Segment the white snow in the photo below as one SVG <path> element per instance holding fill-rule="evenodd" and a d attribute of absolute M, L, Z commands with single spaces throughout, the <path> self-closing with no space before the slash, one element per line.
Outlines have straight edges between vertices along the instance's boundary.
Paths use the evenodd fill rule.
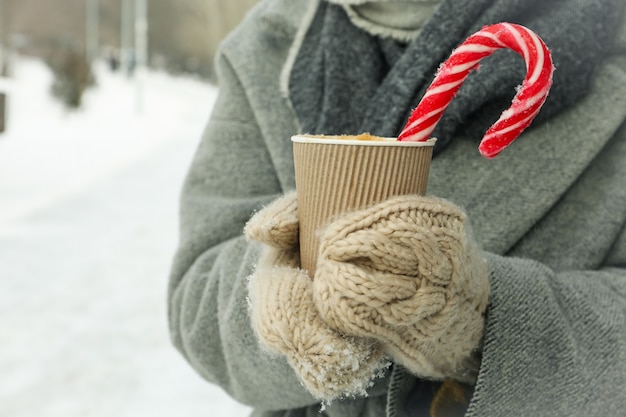
<path fill-rule="evenodd" d="M 143 73 L 141 87 L 121 74 L 111 74 L 103 67 L 97 67 L 98 86 L 88 92 L 83 110 L 68 112 L 48 95 L 52 76 L 40 61 L 23 57 L 16 60 L 8 91 L 8 131 L 0 137 L 0 416 L 23 417 L 175 416 L 246 417 L 250 410 L 229 398 L 221 389 L 201 379 L 171 345 L 167 331 L 166 310 L 167 275 L 177 238 L 177 206 L 180 187 L 216 95 L 214 87 L 196 80 L 152 72 Z"/>

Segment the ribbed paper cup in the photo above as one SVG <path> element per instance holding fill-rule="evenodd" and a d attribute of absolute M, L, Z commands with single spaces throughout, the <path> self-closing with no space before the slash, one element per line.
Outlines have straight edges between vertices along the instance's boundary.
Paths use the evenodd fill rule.
<path fill-rule="evenodd" d="M 397 195 L 422 194 L 426 193 L 432 151 L 435 139 L 424 142 L 400 142 L 393 138 L 383 138 L 366 135 L 352 136 L 326 136 L 298 135 L 292 137 L 294 153 L 295 176 L 298 204 L 300 251 L 302 268 L 308 271 L 311 277 L 314 277 L 319 241 L 319 232 L 333 217 L 339 214 L 363 208 Z"/>

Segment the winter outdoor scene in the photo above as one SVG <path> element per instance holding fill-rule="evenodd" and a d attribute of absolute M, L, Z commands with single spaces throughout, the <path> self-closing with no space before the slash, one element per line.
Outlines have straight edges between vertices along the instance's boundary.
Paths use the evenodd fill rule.
<path fill-rule="evenodd" d="M 251 410 L 229 398 L 221 389 L 201 379 L 170 343 L 167 325 L 166 300 L 168 272 L 177 241 L 177 214 L 180 189 L 218 90 L 206 77 L 189 72 L 166 71 L 163 65 L 147 65 L 138 60 L 133 68 L 114 65 L 100 44 L 98 56 L 92 60 L 88 85 L 81 94 L 68 93 L 62 72 L 44 54 L 20 52 L 24 36 L 12 37 L 13 48 L 3 50 L 4 74 L 0 79 L 2 130 L 0 137 L 0 405 L 1 417 L 139 417 L 143 416 L 246 417 Z M 12 2 L 13 6 L 37 7 L 36 1 Z M 2 13 L 9 2 L 1 1 Z M 132 35 L 141 41 L 141 32 Z"/>
<path fill-rule="evenodd" d="M 148 71 L 141 75 L 141 87 L 119 74 L 111 74 L 105 67 L 97 67 L 98 86 L 86 92 L 84 109 L 69 113 L 47 93 L 53 76 L 43 63 L 30 57 L 15 60 L 14 78 L 2 85 L 7 92 L 7 130 L 0 138 L 0 324 L 0 417 L 183 416 L 247 416 L 246 408 L 233 402 L 218 388 L 200 379 L 172 346 L 167 332 L 166 311 L 167 273 L 177 238 L 177 200 L 181 185 L 216 94 L 215 88 L 203 82 Z"/>

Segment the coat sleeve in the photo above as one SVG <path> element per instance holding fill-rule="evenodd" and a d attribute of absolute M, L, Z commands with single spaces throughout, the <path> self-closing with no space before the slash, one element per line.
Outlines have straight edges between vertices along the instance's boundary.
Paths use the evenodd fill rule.
<path fill-rule="evenodd" d="M 492 285 L 481 368 L 468 416 L 557 416 L 622 415 L 626 405 L 626 257 L 626 224 L 612 225 L 614 239 L 610 249 L 598 267 L 581 270 L 548 267 L 544 262 L 485 253 L 490 269 L 490 281 Z M 626 206 L 625 192 L 619 197 L 612 196 L 614 203 L 607 212 L 618 213 L 614 218 L 623 219 Z M 613 175 L 620 175 L 614 181 L 624 183 L 626 170 L 620 168 L 619 172 L 608 170 Z M 626 144 L 626 128 L 622 127 L 616 141 Z"/>
<path fill-rule="evenodd" d="M 469 416 L 520 416 L 531 415 L 556 416 L 619 415 L 626 405 L 624 390 L 626 383 L 626 270 L 622 267 L 608 267 L 593 271 L 574 271 L 556 272 L 533 260 L 488 255 L 492 289 L 481 368 Z"/>
<path fill-rule="evenodd" d="M 180 241 L 171 272 L 168 294 L 169 308 L 168 314 L 171 337 L 174 344 L 199 374 L 209 381 L 218 384 L 236 400 L 260 409 L 295 408 L 316 402 L 299 383 L 295 374 L 282 358 L 271 356 L 261 350 L 249 322 L 246 284 L 257 258 L 258 247 L 243 238 L 243 228 L 253 212 L 283 193 L 269 153 L 244 90 L 233 69 L 225 57 L 221 55 L 217 61 L 220 84 L 219 96 L 184 184 L 181 199 L 180 228 Z"/>

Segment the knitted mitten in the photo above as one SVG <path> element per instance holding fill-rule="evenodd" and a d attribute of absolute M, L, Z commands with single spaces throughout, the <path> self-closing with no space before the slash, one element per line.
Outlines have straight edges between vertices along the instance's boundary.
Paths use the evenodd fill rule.
<path fill-rule="evenodd" d="M 249 239 L 262 242 L 264 246 L 260 260 L 249 282 L 250 315 L 253 327 L 261 343 L 268 351 L 284 355 L 307 389 L 319 399 L 329 400 L 346 395 L 364 394 L 373 377 L 387 365 L 380 345 L 372 339 L 364 339 L 345 336 L 331 329 L 321 320 L 312 300 L 312 281 L 306 273 L 299 269 L 297 204 L 295 193 L 290 193 L 256 214 L 247 224 L 245 232 Z"/>
<path fill-rule="evenodd" d="M 381 342 L 387 354 L 418 376 L 441 379 L 452 378 L 467 382 L 475 380 L 479 362 L 474 356 L 483 336 L 485 312 L 489 290 L 487 267 L 469 233 L 466 216 L 462 210 L 447 201 L 430 197 L 399 196 L 365 209 L 341 216 L 325 229 L 321 238 L 319 257 L 313 284 L 314 301 L 321 316 L 333 329 L 348 335 L 372 338 Z"/>

